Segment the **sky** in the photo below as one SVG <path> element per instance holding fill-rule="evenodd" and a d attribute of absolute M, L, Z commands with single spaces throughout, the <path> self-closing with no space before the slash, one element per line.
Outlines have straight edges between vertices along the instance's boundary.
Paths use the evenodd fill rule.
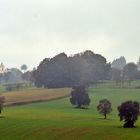
<path fill-rule="evenodd" d="M 4 63 L 7 68 L 16 67 L 20 68 L 21 64 L 25 64 L 31 69 L 38 66 L 40 62 L 45 58 L 52 57 L 62 52 L 64 52 L 69 55 L 73 54 L 87 50 L 91 50 L 95 53 L 102 54 L 106 58 L 108 62 L 112 62 L 116 58 L 121 56 L 125 56 L 128 62 L 137 62 L 140 55 L 140 1 L 138 0 L 0 0 L 0 62 Z"/>

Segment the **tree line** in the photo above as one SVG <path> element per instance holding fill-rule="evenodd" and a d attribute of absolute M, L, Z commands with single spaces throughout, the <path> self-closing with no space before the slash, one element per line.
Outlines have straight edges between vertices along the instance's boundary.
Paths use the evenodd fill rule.
<path fill-rule="evenodd" d="M 131 84 L 132 81 L 140 79 L 140 58 L 138 64 L 132 63 L 127 63 L 125 57 L 121 57 L 117 59 L 116 59 L 111 63 L 107 63 L 106 58 L 99 54 L 95 54 L 95 53 L 89 50 L 87 50 L 87 51 L 70 56 L 68 56 L 64 53 L 61 53 L 52 58 L 45 58 L 39 65 L 39 66 L 30 73 L 25 73 L 26 77 L 31 79 L 37 87 L 57 88 L 66 87 L 72 87 L 76 85 L 92 85 L 105 80 L 111 80 L 115 81 L 117 85 L 121 84 L 122 86 L 125 82 Z"/>
<path fill-rule="evenodd" d="M 125 65 L 123 65 L 125 66 L 120 69 L 112 67 L 112 73 L 111 71 L 112 79 L 112 80 L 116 82 L 116 85 L 120 85 L 123 86 L 125 82 L 126 83 L 130 85 L 132 81 L 136 81 L 135 80 L 139 81 L 140 79 L 140 71 L 138 70 L 138 66 L 134 63 L 129 63 Z"/>
<path fill-rule="evenodd" d="M 93 84 L 101 80 L 105 80 L 109 78 L 109 73 L 111 69 L 111 66 L 102 55 L 96 54 L 91 51 L 84 51 L 86 52 L 76 54 L 68 57 L 65 53 L 61 53 L 52 58 L 45 58 L 39 65 L 36 70 L 33 71 L 33 75 L 32 75 L 34 82 L 37 87 L 60 88 L 63 87 L 72 87 L 76 85 L 88 85 Z"/>
<path fill-rule="evenodd" d="M 26 74 L 26 70 L 28 69 L 27 65 L 23 64 L 22 66 L 21 64 L 21 69 L 15 68 L 8 68 L 6 72 L 2 73 L 0 73 L 0 84 L 17 84 L 22 83 L 26 81 L 30 81 L 30 77 L 31 75 L 28 74 L 29 73 L 29 70 Z M 29 75 L 27 77 L 27 74 Z M 28 77 L 28 79 L 26 78 Z"/>
<path fill-rule="evenodd" d="M 127 63 L 125 57 L 121 57 L 116 59 L 111 63 L 107 62 L 106 58 L 99 54 L 95 54 L 95 53 L 89 50 L 87 50 L 84 52 L 75 54 L 75 55 L 68 56 L 64 53 L 61 53 L 57 55 L 52 58 L 46 58 L 42 61 L 40 63 L 38 67 L 33 69 L 32 71 L 27 71 L 28 68 L 26 64 L 21 65 L 21 72 L 19 69 L 15 68 L 11 68 L 7 73 L 1 74 L 0 75 L 0 83 L 2 84 L 21 83 L 25 81 L 25 82 L 34 83 L 35 86 L 40 87 L 55 88 L 68 87 L 72 87 L 76 85 L 92 85 L 101 82 L 105 80 L 112 80 L 117 84 L 115 85 L 119 85 L 123 86 L 125 82 L 126 83 L 130 85 L 132 81 L 136 80 L 140 80 L 140 57 L 139 59 L 137 63 L 138 64 L 132 63 Z"/>

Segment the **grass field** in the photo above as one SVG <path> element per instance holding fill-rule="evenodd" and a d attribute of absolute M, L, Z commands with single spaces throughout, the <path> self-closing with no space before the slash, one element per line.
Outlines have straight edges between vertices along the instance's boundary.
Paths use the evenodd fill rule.
<path fill-rule="evenodd" d="M 103 86 L 98 86 L 94 88 L 90 91 L 91 104 L 89 108 L 85 110 L 81 109 L 75 109 L 69 102 L 69 98 L 67 98 L 51 101 L 46 102 L 29 104 L 20 106 L 10 107 L 6 107 L 3 112 L 3 118 L 0 118 L 0 140 L 140 140 L 140 120 L 136 124 L 137 128 L 129 129 L 122 129 L 123 122 L 119 121 L 118 113 L 116 107 L 122 102 L 128 100 L 135 100 L 140 101 L 140 89 L 128 88 L 116 88 L 106 85 L 101 85 Z M 104 98 L 108 98 L 112 102 L 113 108 L 113 112 L 108 116 L 108 120 L 104 120 L 102 116 L 95 110 L 99 100 Z"/>

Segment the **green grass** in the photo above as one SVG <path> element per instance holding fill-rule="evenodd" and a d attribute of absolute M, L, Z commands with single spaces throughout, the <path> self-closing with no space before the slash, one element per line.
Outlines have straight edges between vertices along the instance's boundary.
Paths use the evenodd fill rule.
<path fill-rule="evenodd" d="M 81 109 L 77 109 L 73 108 L 69 102 L 69 98 L 62 99 L 54 101 L 50 101 L 42 103 L 38 103 L 12 107 L 6 107 L 3 112 L 4 118 L 0 118 L 0 140 L 140 140 L 140 120 L 136 124 L 137 128 L 131 129 L 126 129 L 122 128 L 123 122 L 119 121 L 118 113 L 116 108 L 122 102 L 128 100 L 135 100 L 140 101 L 140 89 L 128 88 L 109 88 L 105 86 L 98 86 L 92 89 L 90 93 L 91 103 L 90 108 L 85 110 Z M 108 98 L 112 103 L 113 107 L 113 112 L 108 116 L 108 120 L 104 120 L 102 116 L 96 111 L 96 107 L 100 99 L 104 98 Z"/>

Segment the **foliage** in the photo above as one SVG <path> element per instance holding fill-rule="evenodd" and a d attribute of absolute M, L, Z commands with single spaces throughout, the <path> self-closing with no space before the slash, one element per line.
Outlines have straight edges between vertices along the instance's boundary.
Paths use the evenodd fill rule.
<path fill-rule="evenodd" d="M 78 106 L 76 107 L 78 108 L 82 108 L 89 105 L 90 104 L 90 100 L 88 95 L 87 90 L 85 86 L 75 86 L 74 88 L 73 86 L 73 91 L 71 92 L 71 96 L 70 100 L 71 104 Z"/>
<path fill-rule="evenodd" d="M 85 52 L 77 54 L 73 56 L 68 57 L 65 53 L 61 53 L 50 59 L 51 58 L 45 58 L 40 64 L 37 68 L 37 69 L 33 71 L 33 76 L 35 84 L 38 87 L 61 88 L 59 87 L 71 87 L 75 85 L 79 85 L 83 84 L 84 85 L 88 85 L 93 84 L 100 80 L 104 80 L 107 79 L 108 72 L 111 66 L 106 63 L 106 59 L 102 56 L 98 54 L 95 54 L 91 51 L 85 51 Z"/>
<path fill-rule="evenodd" d="M 22 64 L 24 65 L 21 65 L 21 70 L 23 70 L 25 72 L 28 68 L 26 64 Z"/>
<path fill-rule="evenodd" d="M 22 74 L 22 79 L 26 81 L 32 81 L 31 77 L 32 79 L 32 71 L 28 71 Z"/>
<path fill-rule="evenodd" d="M 21 83 L 22 81 L 22 73 L 19 69 L 15 68 L 10 68 L 12 69 L 8 69 L 10 70 L 6 73 L 0 75 L 0 83 L 5 84 Z"/>
<path fill-rule="evenodd" d="M 137 66 L 139 72 L 140 70 L 140 56 L 137 63 Z"/>
<path fill-rule="evenodd" d="M 132 81 L 139 80 L 140 78 L 140 73 L 137 69 L 137 65 L 133 63 L 130 63 L 126 64 L 124 68 L 122 70 L 114 68 L 112 68 L 112 80 L 116 82 L 117 86 L 119 84 L 121 84 L 122 87 L 125 82 L 129 84 L 130 85 Z"/>
<path fill-rule="evenodd" d="M 111 106 L 111 102 L 110 101 L 106 99 L 103 99 L 99 101 L 99 105 L 97 107 L 97 111 L 98 109 L 99 113 L 104 115 L 104 119 L 107 119 L 107 114 L 111 113 L 112 109 Z"/>
<path fill-rule="evenodd" d="M 0 115 L 2 113 L 3 105 L 5 101 L 5 100 L 4 96 L 0 95 Z"/>
<path fill-rule="evenodd" d="M 124 120 L 125 121 L 124 128 L 133 128 L 134 126 L 135 121 L 137 120 L 140 112 L 140 106 L 139 102 L 135 101 L 127 101 L 123 103 L 118 107 L 119 114 L 120 120 L 120 121 Z"/>
<path fill-rule="evenodd" d="M 113 68 L 112 71 L 112 80 L 116 82 L 117 85 L 121 83 L 122 81 L 123 83 L 123 78 L 122 71 L 118 69 Z"/>
<path fill-rule="evenodd" d="M 8 91 L 13 91 L 20 90 L 26 88 L 30 86 L 28 83 L 17 83 L 13 84 L 6 84 L 4 85 L 7 92 Z"/>
<path fill-rule="evenodd" d="M 124 68 L 126 64 L 126 60 L 124 56 L 123 56 L 119 58 L 114 60 L 111 65 L 111 68 L 122 70 L 124 69 L 122 68 Z"/>
<path fill-rule="evenodd" d="M 138 69 L 137 71 L 137 65 L 133 63 L 129 63 L 124 67 L 123 72 L 124 78 L 125 80 L 130 82 L 136 80 L 137 78 Z"/>

